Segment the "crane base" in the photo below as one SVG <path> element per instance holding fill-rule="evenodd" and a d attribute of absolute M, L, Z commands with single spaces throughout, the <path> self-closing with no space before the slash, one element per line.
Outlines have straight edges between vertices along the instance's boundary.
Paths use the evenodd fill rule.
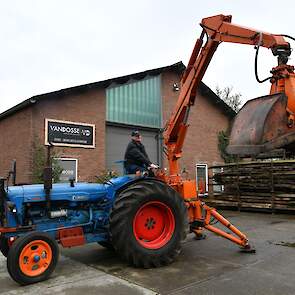
<path fill-rule="evenodd" d="M 247 247 L 242 247 L 240 248 L 240 252 L 245 253 L 251 254 L 255 254 L 256 252 L 256 250 L 253 246 L 249 245 L 245 246 Z"/>
<path fill-rule="evenodd" d="M 197 240 L 203 240 L 207 238 L 206 234 L 200 233 L 202 234 L 196 234 L 195 232 L 195 236 L 194 239 Z"/>

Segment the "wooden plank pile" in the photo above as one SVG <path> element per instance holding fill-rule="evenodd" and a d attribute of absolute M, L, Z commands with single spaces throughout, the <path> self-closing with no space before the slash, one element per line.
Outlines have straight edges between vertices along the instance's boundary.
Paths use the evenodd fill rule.
<path fill-rule="evenodd" d="M 210 178 L 211 192 L 208 202 L 215 207 L 235 207 L 239 209 L 254 209 L 272 211 L 280 210 L 295 211 L 295 160 L 269 160 L 263 161 L 242 162 L 211 167 L 213 171 L 218 169 L 222 171 L 215 174 Z M 219 193 L 213 188 L 217 185 L 222 185 L 224 189 Z"/>

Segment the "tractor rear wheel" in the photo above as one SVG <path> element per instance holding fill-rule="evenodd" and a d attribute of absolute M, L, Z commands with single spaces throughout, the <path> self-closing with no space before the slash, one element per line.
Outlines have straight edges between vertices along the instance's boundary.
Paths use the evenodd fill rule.
<path fill-rule="evenodd" d="M 110 216 L 110 228 L 112 243 L 115 249 L 122 257 L 135 266 L 147 268 L 158 267 L 171 263 L 179 254 L 181 250 L 181 242 L 185 239 L 188 227 L 187 216 L 187 210 L 183 200 L 176 191 L 166 184 L 156 180 L 142 180 L 130 186 L 119 194 L 114 203 Z"/>
<path fill-rule="evenodd" d="M 2 254 L 6 257 L 7 257 L 9 250 L 10 246 L 9 248 L 8 239 L 5 237 L 0 237 L 0 250 Z"/>
<path fill-rule="evenodd" d="M 106 241 L 105 241 L 98 242 L 99 245 L 107 249 L 108 250 L 113 251 L 114 249 L 114 248 L 111 242 Z"/>
<path fill-rule="evenodd" d="M 59 250 L 57 242 L 47 234 L 40 232 L 32 232 L 16 239 L 16 240 L 12 245 L 9 251 L 7 259 L 7 268 L 9 273 L 13 280 L 22 285 L 26 285 L 39 282 L 47 279 L 55 269 L 58 260 Z"/>

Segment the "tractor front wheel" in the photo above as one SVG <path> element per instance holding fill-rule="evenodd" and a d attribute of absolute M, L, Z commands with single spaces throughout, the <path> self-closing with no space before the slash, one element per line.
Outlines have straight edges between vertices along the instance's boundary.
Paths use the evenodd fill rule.
<path fill-rule="evenodd" d="M 16 240 L 12 245 L 9 251 L 7 259 L 7 268 L 9 273 L 13 280 L 22 285 L 26 285 L 39 282 L 47 279 L 55 269 L 58 260 L 59 250 L 57 242 L 47 234 L 40 232 L 33 232 L 16 239 Z"/>
<path fill-rule="evenodd" d="M 6 257 L 8 256 L 8 253 L 10 248 L 8 243 L 8 239 L 7 238 L 2 236 L 1 238 L 0 236 L 0 250 L 2 254 Z"/>
<path fill-rule="evenodd" d="M 185 239 L 188 225 L 187 220 L 187 212 L 186 207 L 182 199 L 176 191 L 166 184 L 156 180 L 143 180 L 131 185 L 120 193 L 116 199 L 110 217 L 110 227 L 112 243 L 116 251 L 130 263 L 138 267 L 142 267 L 146 268 L 157 267 L 169 264 L 177 257 L 181 249 L 181 242 Z"/>

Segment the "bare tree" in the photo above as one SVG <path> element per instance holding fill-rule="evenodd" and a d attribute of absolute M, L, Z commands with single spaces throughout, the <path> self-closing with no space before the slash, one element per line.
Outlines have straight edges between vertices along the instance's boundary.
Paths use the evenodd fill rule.
<path fill-rule="evenodd" d="M 243 96 L 239 93 L 232 93 L 233 89 L 233 86 L 221 88 L 218 86 L 216 86 L 215 90 L 217 95 L 226 103 L 235 111 L 238 112 L 241 107 L 242 103 L 241 97 Z"/>

